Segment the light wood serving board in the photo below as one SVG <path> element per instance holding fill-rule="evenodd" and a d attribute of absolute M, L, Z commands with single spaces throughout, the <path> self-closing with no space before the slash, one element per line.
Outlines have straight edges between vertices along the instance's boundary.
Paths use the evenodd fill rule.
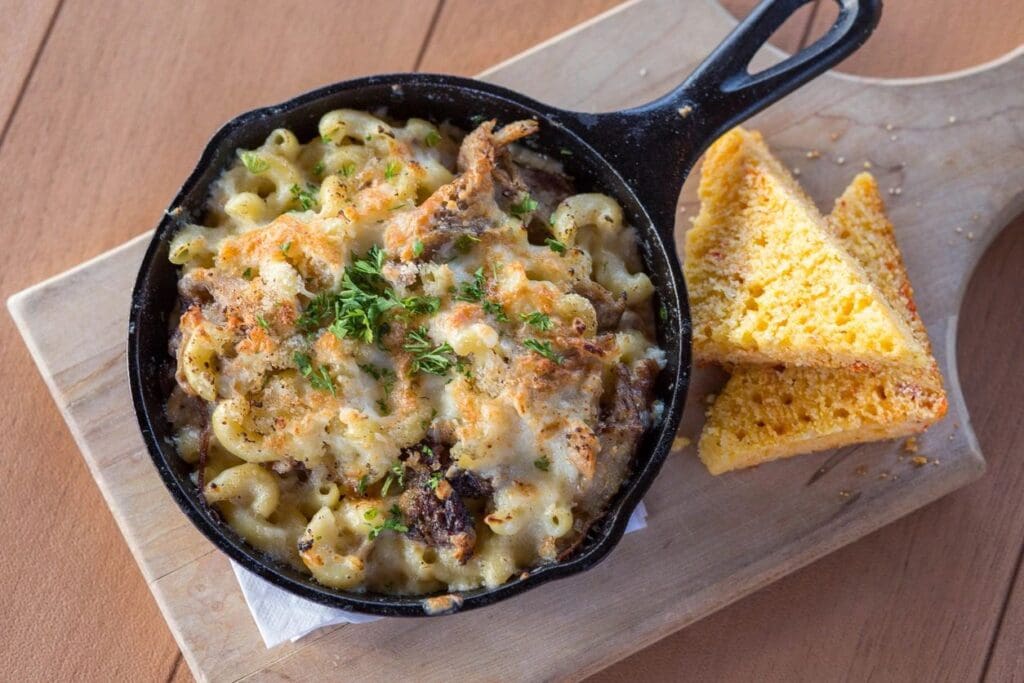
<path fill-rule="evenodd" d="M 826 212 L 851 178 L 869 162 L 889 200 L 891 213 L 950 394 L 950 415 L 920 439 L 920 453 L 937 462 L 916 468 L 893 441 L 798 458 L 718 478 L 709 476 L 689 448 L 671 455 L 647 498 L 649 529 L 626 537 L 605 563 L 579 576 L 549 584 L 498 606 L 438 620 L 385 619 L 371 624 L 326 628 L 293 644 L 265 650 L 227 561 L 179 512 L 150 463 L 134 420 L 126 377 L 125 342 L 130 290 L 149 234 L 9 299 L 12 313 L 195 676 L 207 680 L 372 678 L 561 679 L 583 677 L 809 562 L 979 477 L 985 469 L 957 383 L 954 346 L 961 298 L 972 269 L 992 238 L 1024 205 L 1024 49 L 994 64 L 938 79 L 882 81 L 827 74 L 753 121 Z M 710 0 L 648 0 L 616 9 L 485 73 L 485 78 L 560 106 L 597 111 L 641 103 L 673 87 L 734 25 L 732 18 Z M 681 434 L 695 439 L 699 431 L 703 397 L 720 380 L 715 373 L 697 371 Z M 683 194 L 677 240 L 695 211 L 692 179 Z"/>

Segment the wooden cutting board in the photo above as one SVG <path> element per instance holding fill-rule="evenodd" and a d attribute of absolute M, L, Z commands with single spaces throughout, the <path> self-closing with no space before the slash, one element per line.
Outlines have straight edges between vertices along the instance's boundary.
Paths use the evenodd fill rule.
<path fill-rule="evenodd" d="M 975 263 L 998 230 L 1024 206 L 1024 49 L 1007 58 L 978 69 L 935 79 L 879 81 L 833 74 L 820 78 L 753 121 L 826 212 L 850 179 L 868 163 L 888 197 L 893 220 L 950 393 L 950 416 L 918 440 L 929 464 L 917 468 L 893 441 L 798 458 L 718 478 L 709 476 L 688 448 L 671 456 L 647 498 L 649 529 L 626 537 L 606 562 L 585 574 L 547 585 L 499 606 L 436 620 L 382 620 L 371 624 L 326 628 L 296 643 L 265 650 L 226 559 L 180 514 L 150 463 L 132 415 L 125 369 L 125 338 L 130 289 L 149 234 L 11 298 L 8 305 L 196 678 L 231 681 L 255 675 L 293 679 L 337 677 L 579 678 L 625 656 L 805 564 L 977 478 L 985 469 L 958 386 L 955 363 L 956 321 L 964 288 Z M 673 87 L 731 28 L 734 20 L 710 1 L 647 0 L 616 9 L 485 73 L 485 78 L 561 106 L 598 111 L 640 103 Z M 715 373 L 697 371 L 681 434 L 695 439 L 702 417 L 702 399 L 720 380 Z M 683 193 L 677 237 L 695 211 L 692 180 Z"/>

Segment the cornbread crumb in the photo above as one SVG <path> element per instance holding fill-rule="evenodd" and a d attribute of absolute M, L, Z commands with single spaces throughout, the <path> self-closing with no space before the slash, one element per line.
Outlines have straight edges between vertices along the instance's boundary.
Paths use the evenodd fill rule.
<path fill-rule="evenodd" d="M 672 446 L 672 451 L 682 450 L 688 447 L 692 443 L 691 439 L 684 436 L 677 436 L 674 440 Z"/>
<path fill-rule="evenodd" d="M 693 107 L 690 105 L 685 105 L 677 110 L 678 115 L 683 118 L 687 118 L 691 115 L 693 111 Z"/>
<path fill-rule="evenodd" d="M 820 151 L 816 149 L 806 151 L 806 158 L 813 160 L 820 158 Z"/>
<path fill-rule="evenodd" d="M 914 454 L 918 453 L 918 442 L 916 436 L 907 438 L 903 445 L 903 451 L 907 453 Z"/>
<path fill-rule="evenodd" d="M 860 476 L 864 476 L 868 473 L 869 469 L 866 465 L 859 465 L 854 471 L 856 475 Z"/>
<path fill-rule="evenodd" d="M 924 456 L 919 455 L 911 458 L 911 463 L 917 468 L 922 467 L 928 463 L 928 458 Z"/>

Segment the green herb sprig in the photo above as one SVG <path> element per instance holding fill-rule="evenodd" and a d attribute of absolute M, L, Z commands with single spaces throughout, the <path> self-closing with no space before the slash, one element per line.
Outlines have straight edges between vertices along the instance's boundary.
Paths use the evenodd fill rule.
<path fill-rule="evenodd" d="M 525 347 L 558 364 L 562 364 L 564 360 L 563 356 L 554 350 L 550 341 L 542 341 L 535 339 L 527 339 L 522 342 Z"/>
<path fill-rule="evenodd" d="M 371 524 L 371 529 L 368 535 L 369 540 L 374 540 L 385 530 L 391 530 L 400 533 L 404 533 L 408 532 L 408 528 L 403 517 L 400 509 L 397 505 L 393 505 L 390 509 L 388 518 L 380 525 L 375 525 Z M 375 513 L 372 517 L 376 517 Z"/>
<path fill-rule="evenodd" d="M 549 331 L 553 326 L 553 322 L 549 316 L 539 311 L 533 311 L 535 312 L 520 314 L 520 319 L 536 329 L 542 331 Z"/>
<path fill-rule="evenodd" d="M 413 358 L 411 366 L 412 372 L 421 372 L 441 376 L 445 375 L 457 362 L 455 357 L 454 350 L 448 342 L 444 342 L 438 345 L 434 345 L 428 336 L 426 327 L 421 327 L 407 333 L 403 349 L 412 354 Z"/>
<path fill-rule="evenodd" d="M 249 151 L 241 152 L 241 159 L 246 168 L 250 173 L 259 174 L 269 169 L 270 164 L 263 156 L 257 153 Z"/>
<path fill-rule="evenodd" d="M 309 355 L 302 352 L 296 351 L 293 355 L 293 361 L 301 374 L 309 380 L 311 385 L 315 389 L 336 395 L 336 392 L 333 380 L 326 366 L 314 366 Z"/>

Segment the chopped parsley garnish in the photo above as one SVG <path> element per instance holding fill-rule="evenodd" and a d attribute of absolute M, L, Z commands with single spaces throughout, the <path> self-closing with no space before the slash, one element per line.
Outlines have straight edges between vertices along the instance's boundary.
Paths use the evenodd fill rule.
<path fill-rule="evenodd" d="M 401 170 L 402 166 L 399 162 L 395 161 L 389 161 L 385 168 L 384 175 L 385 179 L 390 180 L 394 178 Z"/>
<path fill-rule="evenodd" d="M 567 249 L 566 245 L 562 242 L 550 237 L 545 240 L 545 244 L 553 251 L 559 254 L 564 254 Z"/>
<path fill-rule="evenodd" d="M 378 508 L 370 508 L 364 512 L 364 519 L 371 520 L 377 517 L 378 513 Z"/>
<path fill-rule="evenodd" d="M 553 324 L 549 316 L 539 311 L 535 311 L 527 314 L 520 314 L 520 319 L 535 328 L 541 331 L 546 331 L 551 329 Z"/>
<path fill-rule="evenodd" d="M 302 375 L 307 378 L 315 389 L 336 395 L 335 389 L 332 378 L 329 373 L 326 366 L 315 367 L 313 364 L 309 355 L 305 353 L 296 351 L 293 355 L 293 360 Z"/>
<path fill-rule="evenodd" d="M 385 258 L 384 252 L 377 247 L 372 247 L 364 257 L 356 257 L 351 265 L 343 272 L 341 288 L 337 291 L 318 294 L 307 306 L 296 323 L 299 330 L 306 333 L 312 333 L 325 325 L 338 339 L 355 338 L 372 344 L 381 338 L 387 324 L 385 318 L 388 311 L 397 307 L 414 314 L 432 314 L 439 310 L 441 303 L 439 297 L 425 296 L 414 296 L 399 298 L 382 275 Z"/>
<path fill-rule="evenodd" d="M 411 366 L 412 372 L 424 372 L 430 374 L 444 376 L 456 363 L 454 351 L 450 344 L 447 342 L 434 346 L 428 336 L 426 327 L 420 327 L 419 329 L 408 332 L 403 349 L 414 355 Z"/>
<path fill-rule="evenodd" d="M 418 258 L 423 253 L 424 247 L 423 242 L 417 239 L 412 246 L 412 252 L 414 257 Z"/>
<path fill-rule="evenodd" d="M 427 296 L 413 296 L 401 299 L 399 302 L 403 308 L 412 313 L 421 314 L 432 314 L 437 312 L 441 306 L 441 301 L 439 297 Z"/>
<path fill-rule="evenodd" d="M 247 267 L 242 274 L 243 279 L 248 280 L 246 281 L 252 280 L 253 276 L 252 267 Z"/>
<path fill-rule="evenodd" d="M 396 462 L 390 469 L 389 473 L 386 478 L 381 490 L 381 497 L 386 496 L 388 491 L 393 483 L 397 481 L 398 486 L 404 488 L 405 486 L 405 478 L 404 474 L 405 470 L 405 465 L 401 462 Z"/>
<path fill-rule="evenodd" d="M 668 310 L 663 303 L 659 308 L 659 316 L 660 320 L 664 322 L 668 320 Z"/>
<path fill-rule="evenodd" d="M 382 331 L 384 313 L 396 304 L 381 273 L 384 261 L 383 251 L 373 246 L 363 258 L 355 258 L 352 265 L 344 270 L 340 291 L 319 294 L 311 301 L 297 321 L 297 327 L 303 332 L 313 332 L 331 319 L 329 330 L 340 339 L 352 337 L 371 343 L 378 339 Z"/>
<path fill-rule="evenodd" d="M 369 475 L 364 474 L 360 479 L 356 487 L 357 493 L 361 496 L 365 495 L 366 490 L 369 482 Z"/>
<path fill-rule="evenodd" d="M 313 170 L 313 174 L 317 176 L 321 176 L 325 169 L 325 164 L 321 159 L 315 166 Z"/>
<path fill-rule="evenodd" d="M 474 279 L 472 282 L 464 283 L 460 286 L 459 290 L 455 297 L 458 301 L 479 302 L 484 298 L 484 293 L 485 283 L 482 266 L 474 272 Z"/>
<path fill-rule="evenodd" d="M 318 192 L 318 188 L 312 184 L 308 183 L 304 189 L 295 183 L 291 186 L 290 191 L 293 197 L 298 203 L 303 210 L 309 210 L 315 207 L 318 200 L 317 196 Z"/>
<path fill-rule="evenodd" d="M 509 321 L 508 317 L 500 303 L 490 300 L 484 299 L 481 304 L 484 311 L 489 314 L 494 315 L 499 322 L 507 322 Z"/>
<path fill-rule="evenodd" d="M 406 526 L 400 509 L 397 505 L 393 505 L 390 510 L 389 516 L 382 524 L 375 526 L 371 525 L 371 529 L 368 535 L 369 540 L 375 540 L 383 530 L 391 530 L 400 533 L 404 533 L 408 531 L 408 527 Z"/>
<path fill-rule="evenodd" d="M 441 140 L 441 136 L 438 132 L 434 130 L 430 130 L 424 137 L 424 144 L 428 147 L 433 147 L 437 145 Z"/>
<path fill-rule="evenodd" d="M 454 245 L 459 252 L 464 254 L 469 252 L 472 248 L 474 244 L 480 242 L 480 237 L 466 233 L 464 233 L 455 240 Z"/>
<path fill-rule="evenodd" d="M 332 140 L 329 134 L 324 134 L 322 135 L 321 136 L 321 141 L 326 144 L 326 143 L 330 143 L 333 141 Z"/>
<path fill-rule="evenodd" d="M 426 483 L 426 487 L 433 490 L 436 490 L 441 481 L 444 477 L 444 473 L 440 471 L 432 473 Z"/>
<path fill-rule="evenodd" d="M 550 466 L 550 462 L 547 456 L 543 456 L 533 461 L 534 466 L 538 469 L 545 472 L 549 471 Z"/>
<path fill-rule="evenodd" d="M 260 327 L 264 329 L 269 330 L 269 325 L 265 318 L 259 313 L 256 317 L 258 323 Z"/>
<path fill-rule="evenodd" d="M 559 151 L 562 156 L 573 156 L 573 152 L 569 149 L 565 148 L 561 148 Z"/>
<path fill-rule="evenodd" d="M 284 243 L 280 246 L 280 250 L 284 253 L 288 252 L 291 246 L 291 242 L 289 241 Z"/>
<path fill-rule="evenodd" d="M 535 339 L 527 339 L 523 341 L 523 345 L 527 348 L 558 364 L 562 363 L 564 359 L 563 356 L 554 350 L 550 341 L 542 341 Z"/>
<path fill-rule="evenodd" d="M 241 158 L 248 171 L 254 174 L 258 174 L 266 171 L 269 167 L 269 162 L 262 156 L 254 152 L 245 151 L 241 153 Z"/>
<path fill-rule="evenodd" d="M 524 194 L 518 202 L 514 203 L 510 206 L 511 213 L 516 216 L 521 217 L 535 210 L 538 206 L 538 202 L 532 198 L 532 196 L 528 194 Z"/>
<path fill-rule="evenodd" d="M 348 177 L 354 174 L 356 169 L 356 164 L 353 162 L 345 162 L 341 168 L 341 172 L 344 177 Z"/>

